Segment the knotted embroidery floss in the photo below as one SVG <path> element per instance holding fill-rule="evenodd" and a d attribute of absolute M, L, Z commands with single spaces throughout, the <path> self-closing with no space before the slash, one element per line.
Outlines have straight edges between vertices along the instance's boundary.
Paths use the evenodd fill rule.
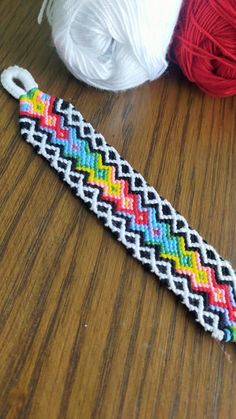
<path fill-rule="evenodd" d="M 41 22 L 45 9 L 52 29 L 52 35 L 53 41 L 59 55 L 69 70 L 74 76 L 90 85 L 103 89 L 115 91 L 132 88 L 141 84 L 148 80 L 153 80 L 161 76 L 168 66 L 166 55 L 176 24 L 182 0 L 53 0 L 44 0 L 38 20 Z"/>
<path fill-rule="evenodd" d="M 221 341 L 236 341 L 236 274 L 228 261 L 222 259 L 213 247 L 206 243 L 196 231 L 190 228 L 185 218 L 176 211 L 167 200 L 162 198 L 127 161 L 120 156 L 116 149 L 107 143 L 102 135 L 97 133 L 90 123 L 86 122 L 79 111 L 77 111 L 71 103 L 42 92 L 27 71 L 16 67 L 11 67 L 2 73 L 1 80 L 5 89 L 15 97 L 20 99 L 20 128 L 23 138 L 32 145 L 37 153 L 45 158 L 58 173 L 64 182 L 68 184 L 75 194 L 82 199 L 103 223 L 132 254 L 137 259 L 159 278 L 161 282 L 174 292 L 195 316 L 196 320 L 215 338 Z M 20 80 L 25 90 L 14 83 L 15 78 Z"/>

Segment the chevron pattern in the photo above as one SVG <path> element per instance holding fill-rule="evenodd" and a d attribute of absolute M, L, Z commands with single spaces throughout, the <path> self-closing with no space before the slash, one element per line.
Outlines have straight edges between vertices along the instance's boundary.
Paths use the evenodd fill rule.
<path fill-rule="evenodd" d="M 51 166 L 59 173 L 61 177 L 104 223 L 126 247 L 136 259 L 140 261 L 174 292 L 195 316 L 196 320 L 214 337 L 222 341 L 236 341 L 236 275 L 230 263 L 222 259 L 213 247 L 207 244 L 195 230 L 191 229 L 183 217 L 145 181 L 143 177 L 130 166 L 113 147 L 106 143 L 104 137 L 96 132 L 93 128 L 71 104 L 46 94 L 35 88 L 20 98 L 20 126 L 23 137 L 35 148 L 37 152 L 49 161 Z"/>

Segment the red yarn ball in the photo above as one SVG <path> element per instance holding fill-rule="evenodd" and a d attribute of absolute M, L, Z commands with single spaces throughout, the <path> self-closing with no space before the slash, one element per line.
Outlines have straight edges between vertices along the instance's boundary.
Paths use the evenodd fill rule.
<path fill-rule="evenodd" d="M 194 82 L 205 92 L 213 96 L 220 97 L 230 96 L 236 94 L 236 0 L 184 0 L 183 5 L 175 32 L 172 46 L 170 54 L 172 59 L 179 65 L 183 72 L 190 81 Z"/>

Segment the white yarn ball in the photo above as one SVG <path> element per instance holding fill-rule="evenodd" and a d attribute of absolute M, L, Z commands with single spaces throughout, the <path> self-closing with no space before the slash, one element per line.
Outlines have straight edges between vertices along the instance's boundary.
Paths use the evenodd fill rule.
<path fill-rule="evenodd" d="M 172 36 L 181 6 L 182 0 L 49 0 L 47 13 L 52 29 L 52 35 L 54 43 L 59 55 L 73 75 L 77 78 L 91 85 L 102 89 L 115 91 L 132 88 L 141 84 L 148 80 L 153 80 L 161 76 L 168 66 L 166 55 Z M 48 0 L 45 0 L 43 7 L 44 9 Z M 42 18 L 43 10 L 40 19 Z"/>

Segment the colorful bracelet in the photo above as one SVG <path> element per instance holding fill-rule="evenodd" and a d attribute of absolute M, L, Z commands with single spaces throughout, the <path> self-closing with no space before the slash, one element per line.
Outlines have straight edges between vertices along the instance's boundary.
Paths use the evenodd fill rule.
<path fill-rule="evenodd" d="M 236 341 L 236 274 L 228 261 L 222 259 L 213 247 L 206 243 L 197 232 L 190 227 L 183 216 L 176 211 L 167 200 L 162 198 L 127 161 L 123 159 L 115 149 L 105 141 L 104 137 L 96 132 L 90 123 L 86 122 L 72 104 L 40 91 L 29 72 L 18 67 L 11 67 L 2 73 L 1 80 L 4 87 L 16 98 L 20 98 L 20 128 L 23 138 L 34 147 L 37 153 L 44 157 L 59 174 L 63 181 L 67 183 L 76 195 L 82 199 L 97 216 L 115 235 L 133 255 L 137 259 L 159 278 L 166 286 L 174 292 L 195 316 L 196 320 L 215 338 L 221 341 Z M 25 90 L 14 83 L 15 78 L 20 80 Z"/>

